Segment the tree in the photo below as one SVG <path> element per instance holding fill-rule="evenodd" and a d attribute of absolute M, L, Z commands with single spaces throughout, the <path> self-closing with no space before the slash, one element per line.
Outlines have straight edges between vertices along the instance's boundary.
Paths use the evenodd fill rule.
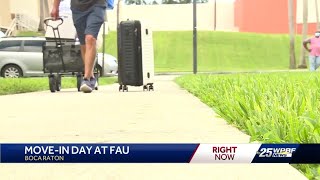
<path fill-rule="evenodd" d="M 125 0 L 125 4 L 128 5 L 136 4 L 136 1 L 134 0 Z"/>
<path fill-rule="evenodd" d="M 120 12 L 121 8 L 120 8 L 122 0 L 118 0 L 117 5 L 117 28 L 119 26 L 120 20 Z"/>
<path fill-rule="evenodd" d="M 289 25 L 290 43 L 289 56 L 290 54 L 290 64 L 289 68 L 292 69 L 296 69 L 296 65 L 295 48 L 295 32 L 294 9 L 294 0 L 288 0 L 288 13 Z"/>
<path fill-rule="evenodd" d="M 138 5 L 147 4 L 145 1 L 141 0 L 125 0 L 125 4 L 128 5 Z"/>
<path fill-rule="evenodd" d="M 179 1 L 177 0 L 162 0 L 162 4 L 179 4 Z"/>
<path fill-rule="evenodd" d="M 318 4 L 318 0 L 315 0 L 316 16 L 317 24 L 317 29 L 320 29 L 319 15 Z"/>
<path fill-rule="evenodd" d="M 40 19 L 38 31 L 43 31 L 43 32 L 45 31 L 44 20 L 44 19 L 49 17 L 50 16 L 49 13 L 50 9 L 49 8 L 49 2 L 47 0 L 43 1 L 44 0 L 39 0 L 40 12 Z M 64 0 L 60 0 L 62 1 Z"/>
<path fill-rule="evenodd" d="M 182 4 L 188 4 L 192 3 L 192 0 L 180 0 L 179 3 Z"/>
<path fill-rule="evenodd" d="M 44 31 L 44 24 L 43 23 L 45 14 L 44 16 L 44 1 L 40 0 L 39 0 L 40 10 L 40 19 L 38 31 Z"/>
<path fill-rule="evenodd" d="M 144 0 L 126 0 L 124 1 L 126 5 L 155 5 L 160 4 L 155 0 L 148 1 Z M 194 1 L 192 0 L 163 0 L 159 3 L 162 4 L 190 4 Z M 208 3 L 209 0 L 196 0 L 198 4 L 199 3 Z"/>
<path fill-rule="evenodd" d="M 193 3 L 193 0 L 162 0 L 162 4 L 189 4 Z M 198 4 L 199 3 L 208 3 L 208 0 L 196 0 Z"/>
<path fill-rule="evenodd" d="M 303 23 L 302 36 L 303 40 L 307 38 L 308 30 L 308 0 L 303 0 Z M 299 64 L 298 68 L 303 68 L 301 69 L 307 68 L 306 59 L 306 51 L 304 47 L 305 46 L 301 46 L 301 50 L 300 65 Z"/>

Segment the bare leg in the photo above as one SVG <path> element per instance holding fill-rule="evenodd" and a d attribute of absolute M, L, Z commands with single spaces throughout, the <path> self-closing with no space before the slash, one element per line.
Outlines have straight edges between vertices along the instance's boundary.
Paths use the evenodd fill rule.
<path fill-rule="evenodd" d="M 85 57 L 86 49 L 86 45 L 82 45 L 80 46 L 81 48 L 81 55 L 83 62 L 84 66 L 85 64 Z"/>
<path fill-rule="evenodd" d="M 86 40 L 86 44 L 84 49 L 85 49 L 84 61 L 85 69 L 85 73 L 84 78 L 89 79 L 94 76 L 93 70 L 96 56 L 96 39 L 91 35 L 86 35 L 85 42 Z"/>
<path fill-rule="evenodd" d="M 86 45 L 81 45 L 81 54 L 84 65 L 85 63 L 85 57 L 86 49 Z"/>

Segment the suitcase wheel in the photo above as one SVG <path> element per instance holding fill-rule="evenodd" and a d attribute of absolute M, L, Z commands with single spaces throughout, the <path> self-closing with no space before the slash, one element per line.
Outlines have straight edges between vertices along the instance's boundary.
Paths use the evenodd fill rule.
<path fill-rule="evenodd" d="M 124 91 L 128 92 L 128 86 L 125 85 L 123 88 L 123 92 L 126 92 Z"/>
<path fill-rule="evenodd" d="M 150 84 L 151 85 L 144 85 L 143 87 L 143 91 L 154 91 L 154 86 Z"/>
<path fill-rule="evenodd" d="M 149 86 L 149 91 L 152 91 L 150 90 L 154 91 L 154 86 L 152 85 Z"/>
<path fill-rule="evenodd" d="M 119 87 L 119 91 L 120 91 L 122 90 L 124 93 L 125 91 L 128 92 L 128 86 L 124 85 L 120 85 Z"/>

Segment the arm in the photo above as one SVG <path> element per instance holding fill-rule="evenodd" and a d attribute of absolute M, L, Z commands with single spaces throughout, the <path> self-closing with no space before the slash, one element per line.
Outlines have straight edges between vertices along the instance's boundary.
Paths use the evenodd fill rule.
<path fill-rule="evenodd" d="M 309 43 L 311 43 L 311 40 L 309 39 L 307 39 L 303 41 L 303 45 L 305 49 L 309 52 L 311 51 L 308 46 Z"/>
<path fill-rule="evenodd" d="M 59 18 L 59 11 L 60 1 L 62 0 L 54 0 L 52 12 L 51 10 L 51 17 L 55 19 Z"/>

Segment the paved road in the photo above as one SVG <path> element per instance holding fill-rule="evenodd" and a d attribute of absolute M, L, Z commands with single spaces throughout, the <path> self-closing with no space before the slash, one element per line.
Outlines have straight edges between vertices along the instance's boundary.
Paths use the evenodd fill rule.
<path fill-rule="evenodd" d="M 52 142 L 57 143 L 61 142 L 102 143 L 131 143 L 165 142 L 198 143 L 249 143 L 249 137 L 226 123 L 224 120 L 218 118 L 214 112 L 192 95 L 181 89 L 172 81 L 173 76 L 157 76 L 155 86 L 156 92 L 142 92 L 142 88 L 129 87 L 129 93 L 121 93 L 117 91 L 118 85 L 104 86 L 92 94 L 77 93 L 73 89 L 54 94 L 44 92 L 4 96 L 0 96 L 0 142 L 32 142 Z M 214 164 L 101 164 L 0 164 L 0 179 L 96 179 L 202 179 L 307 179 L 290 165 L 280 164 L 267 165 L 263 164 L 249 164 L 245 165 L 233 164 L 224 165 Z"/>

